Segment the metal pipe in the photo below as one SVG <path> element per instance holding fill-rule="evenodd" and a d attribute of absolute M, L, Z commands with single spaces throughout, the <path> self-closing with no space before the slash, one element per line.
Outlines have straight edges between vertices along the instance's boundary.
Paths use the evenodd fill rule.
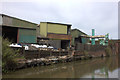
<path fill-rule="evenodd" d="M 95 38 L 92 38 L 92 45 L 95 45 Z M 95 36 L 95 31 L 96 30 L 92 29 L 92 36 Z"/>

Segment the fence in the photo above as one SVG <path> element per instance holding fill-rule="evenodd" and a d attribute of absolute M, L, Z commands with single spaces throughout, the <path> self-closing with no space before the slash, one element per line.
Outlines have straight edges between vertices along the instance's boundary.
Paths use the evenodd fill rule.
<path fill-rule="evenodd" d="M 99 51 L 106 50 L 104 49 L 108 46 L 98 45 L 93 45 L 85 44 L 77 43 L 75 49 L 75 50 L 84 51 L 95 51 L 93 52 Z"/>
<path fill-rule="evenodd" d="M 45 50 L 47 51 L 43 50 L 27 50 L 23 53 L 26 53 L 24 55 L 26 59 L 39 58 L 43 58 L 53 56 L 62 56 L 67 55 L 72 53 L 68 51 L 55 51 L 47 50 L 49 51 Z"/>

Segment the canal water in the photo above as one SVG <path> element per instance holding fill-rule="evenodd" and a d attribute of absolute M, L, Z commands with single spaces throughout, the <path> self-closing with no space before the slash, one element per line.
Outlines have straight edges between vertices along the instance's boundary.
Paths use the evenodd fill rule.
<path fill-rule="evenodd" d="M 13 72 L 12 72 L 8 74 L 4 74 L 3 77 L 4 78 L 118 78 L 118 69 L 120 69 L 118 66 L 118 57 L 114 56 L 115 57 L 98 58 L 96 58 L 88 60 L 81 60 L 72 62 L 64 63 L 57 64 L 53 65 L 45 66 L 41 66 L 30 68 L 23 69 Z"/>

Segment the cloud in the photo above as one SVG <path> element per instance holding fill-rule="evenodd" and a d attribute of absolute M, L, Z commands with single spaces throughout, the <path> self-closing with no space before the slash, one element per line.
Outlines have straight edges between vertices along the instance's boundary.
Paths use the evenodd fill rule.
<path fill-rule="evenodd" d="M 114 39 L 118 38 L 118 12 L 117 8 L 118 8 L 117 2 L 81 2 L 81 0 L 39 0 L 41 1 L 33 2 L 4 2 L 3 5 L 3 13 L 23 19 L 33 22 L 37 23 L 38 24 L 43 21 L 59 22 L 64 23 L 72 24 L 72 28 L 77 28 L 85 32 L 90 35 L 91 35 L 91 29 L 93 29 L 93 27 L 96 31 L 96 35 L 105 35 L 106 33 L 110 33 L 110 38 L 114 38 Z"/>

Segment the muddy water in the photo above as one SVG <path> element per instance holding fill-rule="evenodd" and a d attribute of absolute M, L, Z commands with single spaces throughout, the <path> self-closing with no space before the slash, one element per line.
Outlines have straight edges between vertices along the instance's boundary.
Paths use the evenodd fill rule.
<path fill-rule="evenodd" d="M 19 70 L 14 72 L 12 72 L 8 74 L 4 74 L 3 77 L 4 78 L 118 78 L 118 59 L 115 55 L 114 57 L 104 58 L 99 58 L 88 60 L 81 60 L 67 63 L 63 63 L 47 66 L 40 66 L 32 68 L 28 68 Z"/>

